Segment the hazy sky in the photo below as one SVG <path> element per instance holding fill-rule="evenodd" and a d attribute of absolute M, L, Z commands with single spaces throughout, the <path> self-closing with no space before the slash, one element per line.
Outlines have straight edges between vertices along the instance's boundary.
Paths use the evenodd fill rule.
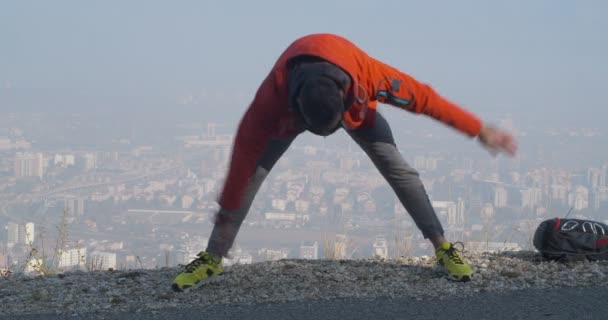
<path fill-rule="evenodd" d="M 155 103 L 155 107 L 177 108 L 175 102 L 222 101 L 217 105 L 198 105 L 213 115 L 229 111 L 237 115 L 246 108 L 252 94 L 284 48 L 297 37 L 310 33 L 329 32 L 346 36 L 372 55 L 434 86 L 438 91 L 481 115 L 511 112 L 519 119 L 529 112 L 539 119 L 541 114 L 547 114 L 549 121 L 569 119 L 569 123 L 595 120 L 605 122 L 608 104 L 605 97 L 608 90 L 608 1 L 522 0 L 498 1 L 381 1 L 332 1 L 326 0 L 284 1 L 18 1 L 0 0 L 0 99 L 0 109 L 18 109 L 33 105 L 39 108 L 69 108 L 81 110 L 100 107 L 99 101 L 125 108 Z"/>

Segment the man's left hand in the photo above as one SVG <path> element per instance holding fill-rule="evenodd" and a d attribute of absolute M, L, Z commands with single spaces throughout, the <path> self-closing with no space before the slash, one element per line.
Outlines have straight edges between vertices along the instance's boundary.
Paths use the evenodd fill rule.
<path fill-rule="evenodd" d="M 501 152 L 503 152 L 511 156 L 515 156 L 517 149 L 517 144 L 512 134 L 504 130 L 491 126 L 484 126 L 481 130 L 478 136 L 480 143 L 494 156 Z"/>

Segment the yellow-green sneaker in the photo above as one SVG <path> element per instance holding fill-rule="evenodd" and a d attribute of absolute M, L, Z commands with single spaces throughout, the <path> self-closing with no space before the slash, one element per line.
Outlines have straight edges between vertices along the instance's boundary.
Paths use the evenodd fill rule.
<path fill-rule="evenodd" d="M 185 266 L 185 270 L 176 277 L 171 287 L 174 291 L 179 292 L 188 291 L 205 284 L 220 281 L 223 277 L 222 257 L 216 257 L 204 251 L 198 254 L 196 259 Z"/>
<path fill-rule="evenodd" d="M 439 266 L 443 267 L 448 274 L 448 279 L 455 281 L 466 282 L 470 281 L 473 273 L 472 268 L 466 263 L 462 259 L 458 252 L 464 250 L 464 245 L 460 242 L 452 243 L 448 242 L 444 242 L 440 247 L 436 249 L 436 255 Z M 459 250 L 453 245 L 460 244 L 463 248 Z"/>

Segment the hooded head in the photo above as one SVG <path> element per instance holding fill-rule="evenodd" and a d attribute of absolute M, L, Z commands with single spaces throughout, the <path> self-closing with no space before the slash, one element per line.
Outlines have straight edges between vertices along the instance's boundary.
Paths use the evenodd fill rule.
<path fill-rule="evenodd" d="M 327 136 L 333 133 L 341 127 L 343 115 L 348 107 L 345 102 L 346 92 L 351 80 L 348 75 L 338 67 L 328 62 L 321 61 L 319 62 L 309 62 L 297 64 L 290 69 L 289 80 L 289 95 L 290 109 L 298 115 L 302 125 L 305 129 L 315 134 L 323 136 Z"/>

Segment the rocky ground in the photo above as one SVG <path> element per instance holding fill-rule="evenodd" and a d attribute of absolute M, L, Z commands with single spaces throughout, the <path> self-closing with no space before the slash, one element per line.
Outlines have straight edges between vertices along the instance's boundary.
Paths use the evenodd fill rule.
<path fill-rule="evenodd" d="M 222 282 L 205 286 L 188 293 L 176 293 L 170 290 L 170 283 L 180 270 L 176 268 L 152 270 L 108 271 L 100 272 L 76 272 L 44 277 L 34 277 L 14 274 L 0 279 L 0 317 L 9 315 L 57 313 L 75 315 L 94 313 L 152 311 L 175 307 L 196 305 L 243 304 L 312 300 L 325 300 L 337 298 L 388 298 L 421 300 L 470 295 L 480 292 L 494 292 L 516 290 L 527 288 L 541 288 L 595 286 L 608 286 L 608 261 L 592 262 L 585 261 L 551 262 L 543 260 L 538 253 L 530 252 L 473 253 L 466 255 L 476 272 L 470 283 L 456 283 L 446 280 L 443 273 L 435 268 L 435 257 L 416 257 L 385 260 L 284 260 L 246 265 L 235 265 L 225 269 L 225 277 Z"/>

